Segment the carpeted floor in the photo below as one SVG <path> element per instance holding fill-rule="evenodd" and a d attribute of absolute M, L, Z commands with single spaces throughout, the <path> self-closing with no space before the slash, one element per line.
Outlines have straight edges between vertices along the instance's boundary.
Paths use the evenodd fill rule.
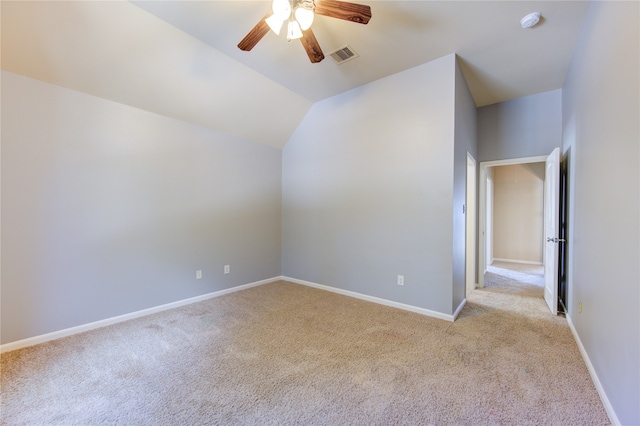
<path fill-rule="evenodd" d="M 492 265 L 487 268 L 483 290 L 498 293 L 502 293 L 518 295 L 523 297 L 544 298 L 544 268 L 542 265 L 522 264 L 516 263 L 495 261 Z"/>
<path fill-rule="evenodd" d="M 610 423 L 564 318 L 551 316 L 541 298 L 523 297 L 509 292 L 473 291 L 457 321 L 452 323 L 287 282 L 277 282 L 2 355 L 1 362 L 1 425 L 85 425 L 114 424 L 133 425 L 272 424 L 379 425 L 535 425 L 602 425 Z"/>

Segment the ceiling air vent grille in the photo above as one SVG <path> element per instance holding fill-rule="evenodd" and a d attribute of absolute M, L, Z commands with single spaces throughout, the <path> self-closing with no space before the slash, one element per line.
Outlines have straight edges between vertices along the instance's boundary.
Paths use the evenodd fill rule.
<path fill-rule="evenodd" d="M 343 63 L 356 58 L 359 56 L 351 47 L 347 45 L 334 51 L 329 54 L 339 65 Z"/>

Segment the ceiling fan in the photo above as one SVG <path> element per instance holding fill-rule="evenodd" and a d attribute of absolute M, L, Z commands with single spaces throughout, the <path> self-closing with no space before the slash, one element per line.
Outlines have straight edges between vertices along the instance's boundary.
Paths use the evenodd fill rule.
<path fill-rule="evenodd" d="M 272 8 L 244 38 L 238 45 L 241 50 L 249 51 L 271 30 L 278 34 L 284 23 L 287 22 L 287 40 L 300 39 L 303 46 L 312 64 L 324 60 L 324 55 L 312 30 L 311 25 L 315 14 L 349 21 L 362 24 L 367 24 L 371 17 L 371 10 L 369 6 L 336 0 L 273 0 Z"/>

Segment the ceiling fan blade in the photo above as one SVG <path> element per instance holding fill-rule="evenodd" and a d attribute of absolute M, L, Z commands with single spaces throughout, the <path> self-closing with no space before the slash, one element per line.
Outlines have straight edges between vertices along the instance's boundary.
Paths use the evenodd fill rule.
<path fill-rule="evenodd" d="M 321 15 L 363 24 L 367 24 L 372 16 L 370 6 L 335 0 L 315 0 L 315 13 Z"/>
<path fill-rule="evenodd" d="M 317 63 L 323 60 L 325 57 L 311 28 L 303 31 L 303 37 L 301 38 L 301 42 L 306 51 L 309 58 L 312 63 Z"/>
<path fill-rule="evenodd" d="M 249 51 L 268 33 L 270 29 L 267 23 L 266 24 L 266 19 L 272 15 L 272 11 L 269 11 L 264 18 L 259 21 L 254 27 L 243 39 L 238 45 L 240 49 L 245 51 Z"/>

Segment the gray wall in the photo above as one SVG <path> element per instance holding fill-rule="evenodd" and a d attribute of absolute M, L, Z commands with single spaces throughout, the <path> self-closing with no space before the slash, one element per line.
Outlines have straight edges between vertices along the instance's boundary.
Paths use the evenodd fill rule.
<path fill-rule="evenodd" d="M 453 200 L 453 281 L 452 308 L 454 312 L 466 297 L 466 249 L 466 222 L 463 207 L 466 203 L 466 191 L 467 181 L 466 177 L 467 167 L 467 151 L 475 158 L 477 157 L 477 138 L 476 107 L 459 65 L 456 60 L 455 73 L 455 130 Z M 466 214 L 474 214 L 473 211 Z"/>
<path fill-rule="evenodd" d="M 563 91 L 563 119 L 564 125 L 563 148 L 569 155 L 570 182 L 569 259 L 569 313 L 585 349 L 619 421 L 626 425 L 640 425 L 640 273 L 639 269 L 640 249 L 639 165 L 640 69 L 639 21 L 640 7 L 639 2 L 593 2 L 589 9 L 581 37 L 568 72 Z M 583 305 L 582 314 L 577 307 L 581 301 Z"/>
<path fill-rule="evenodd" d="M 183 122 L 2 71 L 2 344 L 280 275 L 281 215 L 281 151 Z M 231 274 L 223 276 L 223 264 L 231 264 Z M 205 272 L 202 280 L 194 279 L 197 268 Z"/>
<path fill-rule="evenodd" d="M 557 147 L 561 147 L 562 139 L 562 90 L 556 90 L 533 95 L 479 108 L 477 112 L 478 128 L 478 162 L 499 160 L 548 155 Z"/>
<path fill-rule="evenodd" d="M 316 103 L 304 119 L 283 151 L 283 244 L 282 267 L 283 275 L 412 305 L 448 314 L 452 314 L 452 232 L 454 125 L 455 55 L 450 55 Z M 396 275 L 405 275 L 405 286 L 396 285 Z"/>

